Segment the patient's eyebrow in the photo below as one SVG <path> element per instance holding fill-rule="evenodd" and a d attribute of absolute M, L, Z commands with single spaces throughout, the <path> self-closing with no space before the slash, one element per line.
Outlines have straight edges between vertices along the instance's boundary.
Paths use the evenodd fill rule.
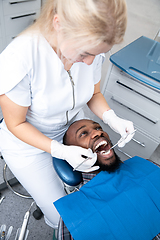
<path fill-rule="evenodd" d="M 81 129 L 86 127 L 86 125 L 81 126 L 78 130 L 77 128 L 76 134 L 79 133 L 77 132 L 81 130 Z"/>
<path fill-rule="evenodd" d="M 92 124 L 97 126 L 101 128 L 102 128 L 100 124 L 96 122 L 92 122 Z"/>
<path fill-rule="evenodd" d="M 76 134 L 79 133 L 77 132 L 84 128 L 87 126 L 85 125 L 81 126 L 81 127 L 77 129 Z M 100 126 L 99 123 L 95 122 L 92 122 L 93 125 L 97 125 Z"/>
<path fill-rule="evenodd" d="M 100 126 L 99 123 L 95 122 L 92 122 L 92 124 L 95 124 Z"/>

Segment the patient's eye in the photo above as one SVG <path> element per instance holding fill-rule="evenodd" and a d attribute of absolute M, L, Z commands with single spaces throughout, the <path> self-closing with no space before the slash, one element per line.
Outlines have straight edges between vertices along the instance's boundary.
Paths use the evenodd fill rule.
<path fill-rule="evenodd" d="M 89 133 L 86 131 L 84 131 L 80 133 L 79 137 L 82 137 L 87 135 Z"/>
<path fill-rule="evenodd" d="M 95 130 L 98 130 L 103 131 L 101 126 L 97 126 L 96 125 Z"/>

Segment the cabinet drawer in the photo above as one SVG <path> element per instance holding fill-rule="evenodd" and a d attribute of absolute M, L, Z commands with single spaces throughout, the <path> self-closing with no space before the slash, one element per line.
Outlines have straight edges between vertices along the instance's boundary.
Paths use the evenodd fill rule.
<path fill-rule="evenodd" d="M 116 85 L 116 89 L 119 85 L 118 91 L 117 93 L 123 88 L 129 91 L 130 93 L 133 92 L 138 96 L 140 96 L 143 98 L 151 99 L 149 100 L 158 103 L 160 106 L 160 100 L 159 93 L 160 95 L 160 90 L 150 87 L 152 86 L 147 85 L 136 79 L 132 77 L 126 73 L 121 70 L 117 67 L 113 65 L 107 82 L 106 87 L 108 91 L 112 91 L 115 87 Z M 159 84 L 160 86 L 160 83 Z"/>
<path fill-rule="evenodd" d="M 27 12 L 23 14 L 15 14 L 11 16 L 5 16 L 5 21 L 6 35 L 12 35 L 13 38 L 22 31 L 34 22 L 34 21 L 37 17 L 39 13 L 39 11 L 33 11 L 31 12 Z"/>
<path fill-rule="evenodd" d="M 149 137 L 145 135 L 138 129 L 137 130 L 134 136 L 129 143 L 128 143 L 123 147 L 125 148 L 116 148 L 119 150 L 123 152 L 128 153 L 131 157 L 138 156 L 143 157 L 141 158 L 149 159 L 152 154 L 155 150 L 159 144 L 159 143 L 155 141 Z"/>
<path fill-rule="evenodd" d="M 3 1 L 4 16 L 5 15 L 11 15 L 19 13 L 22 13 L 28 11 L 33 11 L 33 9 L 40 9 L 41 5 L 41 1 L 39 0 L 7 0 Z"/>
<path fill-rule="evenodd" d="M 160 118 L 160 110 L 159 112 L 160 104 L 160 92 L 155 91 L 143 85 L 136 81 L 126 77 L 119 74 L 118 77 L 116 74 L 112 73 L 109 80 L 107 84 L 107 91 L 111 92 L 111 93 L 119 98 L 121 98 L 130 103 L 136 106 L 143 111 L 145 111 L 151 115 L 155 116 L 156 120 Z"/>
<path fill-rule="evenodd" d="M 127 101 L 122 98 L 118 97 L 112 93 L 106 91 L 104 95 L 104 96 L 108 103 L 111 108 L 121 117 L 128 120 L 133 121 L 134 125 L 141 129 L 144 132 L 148 135 L 151 135 L 153 139 L 155 139 L 160 142 L 160 125 L 159 108 L 155 108 L 155 112 L 154 115 L 150 114 L 150 107 L 152 108 L 153 106 L 148 106 L 148 112 L 144 110 L 147 107 L 141 108 L 139 107 L 140 103 L 136 101 L 136 105 L 132 100 L 130 96 Z"/>

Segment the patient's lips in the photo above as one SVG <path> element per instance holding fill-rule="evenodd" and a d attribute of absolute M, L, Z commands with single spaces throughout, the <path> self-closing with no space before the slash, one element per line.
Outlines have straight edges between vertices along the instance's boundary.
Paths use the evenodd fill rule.
<path fill-rule="evenodd" d="M 96 153 L 101 155 L 106 156 L 110 154 L 110 149 L 109 151 L 110 147 L 110 146 L 106 140 L 101 140 L 100 142 L 99 140 L 97 144 L 97 141 L 94 149 L 94 153 L 95 151 Z"/>

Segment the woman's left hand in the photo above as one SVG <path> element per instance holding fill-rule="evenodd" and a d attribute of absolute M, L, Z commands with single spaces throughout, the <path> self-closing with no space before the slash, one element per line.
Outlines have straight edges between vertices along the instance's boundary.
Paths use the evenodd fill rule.
<path fill-rule="evenodd" d="M 113 128 L 113 130 L 121 135 L 121 141 L 124 137 L 124 141 L 121 142 L 117 145 L 120 147 L 124 147 L 126 143 L 127 143 L 131 140 L 134 135 L 134 133 L 132 134 L 130 133 L 134 132 L 134 127 L 132 122 L 118 117 L 111 108 L 110 110 L 104 112 L 103 115 L 103 121 L 104 123 L 109 125 L 112 130 Z"/>

